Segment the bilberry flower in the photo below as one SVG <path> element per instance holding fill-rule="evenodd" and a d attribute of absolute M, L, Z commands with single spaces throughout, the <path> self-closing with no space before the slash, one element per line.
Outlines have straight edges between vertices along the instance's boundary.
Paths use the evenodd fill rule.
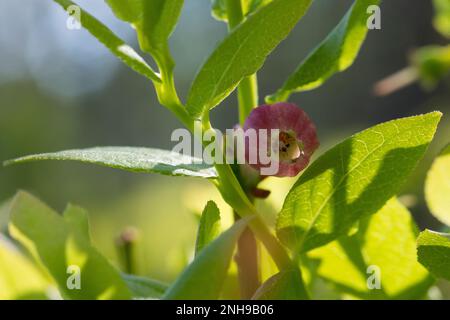
<path fill-rule="evenodd" d="M 277 159 L 278 171 L 274 176 L 281 177 L 291 177 L 295 176 L 307 166 L 314 151 L 318 148 L 319 144 L 315 126 L 304 111 L 294 104 L 284 102 L 273 104 L 260 106 L 254 109 L 246 120 L 244 126 L 244 131 L 251 129 L 261 132 L 261 130 L 267 130 L 268 141 L 271 141 L 271 130 L 275 129 L 279 130 L 278 142 L 277 146 L 279 150 Z M 258 160 L 256 163 L 249 163 L 254 169 L 260 169 L 266 166 Z M 246 159 L 248 160 L 250 150 L 255 150 L 255 146 L 249 146 L 247 142 L 246 149 Z M 257 148 L 260 148 L 259 143 Z"/>

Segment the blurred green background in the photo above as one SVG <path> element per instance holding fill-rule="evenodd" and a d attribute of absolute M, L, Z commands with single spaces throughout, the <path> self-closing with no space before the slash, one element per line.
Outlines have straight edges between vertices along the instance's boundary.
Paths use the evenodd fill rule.
<path fill-rule="evenodd" d="M 181 126 L 166 110 L 159 106 L 151 83 L 122 64 L 84 30 L 67 30 L 66 25 L 67 14 L 51 1 L 17 0 L 1 0 L 0 5 L 0 161 L 26 154 L 94 146 L 124 145 L 156 147 L 170 149 L 175 145 L 170 141 L 171 131 Z M 119 264 L 119 257 L 114 245 L 116 237 L 126 226 L 135 226 L 141 231 L 136 256 L 139 261 L 137 273 L 170 282 L 192 257 L 198 214 L 209 198 L 220 202 L 220 197 L 210 184 L 202 180 L 127 173 L 105 168 L 73 163 L 45 162 L 5 168 L 0 166 L 0 202 L 6 201 L 19 189 L 28 190 L 61 212 L 68 201 L 82 206 L 90 212 L 94 243 L 108 257 Z M 432 26 L 433 10 L 431 1 L 396 0 L 382 2 L 382 29 L 371 31 L 357 61 L 347 72 L 335 76 L 319 89 L 295 95 L 291 99 L 308 112 L 316 124 L 322 147 L 319 153 L 348 135 L 380 122 L 399 117 L 439 110 L 445 114 L 437 135 L 424 161 L 403 190 L 420 227 L 438 230 L 443 227 L 429 213 L 423 201 L 423 180 L 434 156 L 450 139 L 450 82 L 448 78 L 429 92 L 415 84 L 386 97 L 376 97 L 372 92 L 376 82 L 408 65 L 408 54 L 416 48 L 430 44 L 447 44 Z M 299 63 L 335 26 L 351 4 L 350 0 L 316 0 L 308 14 L 268 60 L 259 74 L 261 103 L 264 96 L 274 92 Z M 210 0 L 186 0 L 181 20 L 170 43 L 176 62 L 176 80 L 181 96 L 185 97 L 197 69 L 226 33 L 226 26 L 210 17 Z M 134 33 L 129 26 L 115 19 L 103 0 L 81 0 L 77 2 L 106 24 L 129 43 L 138 48 Z M 211 113 L 213 124 L 220 129 L 231 128 L 237 121 L 236 99 L 233 94 Z M 258 204 L 271 222 L 291 182 L 273 179 L 266 182 L 274 190 L 267 204 Z M 223 215 L 227 217 L 225 227 L 230 223 L 230 212 L 222 202 Z"/>

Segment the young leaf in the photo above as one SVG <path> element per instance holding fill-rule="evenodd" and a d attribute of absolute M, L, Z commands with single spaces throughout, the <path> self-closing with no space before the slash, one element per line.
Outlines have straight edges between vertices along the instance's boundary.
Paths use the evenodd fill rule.
<path fill-rule="evenodd" d="M 121 39 L 114 34 L 111 30 L 84 10 L 81 10 L 80 19 L 80 24 L 104 45 L 116 56 L 132 69 L 153 81 L 161 82 L 160 78 L 135 50 L 128 45 Z M 66 10 L 68 10 L 74 6 L 81 7 L 69 0 L 53 0 L 62 6 Z"/>
<path fill-rule="evenodd" d="M 166 293 L 163 298 L 172 300 L 185 299 L 189 300 L 194 299 L 204 300 L 209 299 L 216 299 L 219 297 L 223 283 L 225 279 L 232 256 L 236 242 L 240 235 L 248 224 L 249 218 L 244 218 L 235 223 L 234 225 L 205 247 L 188 267 L 184 271 Z"/>
<path fill-rule="evenodd" d="M 424 154 L 434 134 L 442 114 L 438 111 L 427 114 L 395 120 L 380 124 L 352 136 L 328 151 L 307 168 L 294 185 L 287 196 L 277 222 L 277 234 L 282 241 L 296 251 L 304 252 L 323 245 L 346 233 L 363 215 L 367 216 L 376 212 L 397 192 Z"/>
<path fill-rule="evenodd" d="M 450 281 L 450 234 L 437 233 L 426 229 L 425 231 L 421 232 L 417 241 L 418 249 L 417 247 L 418 260 L 423 265 L 437 278 L 443 278 Z"/>
<path fill-rule="evenodd" d="M 62 217 L 39 200 L 24 192 L 19 192 L 14 199 L 11 209 L 10 234 L 19 242 L 39 261 L 43 264 L 58 285 L 61 295 L 68 299 L 131 299 L 131 294 L 121 278 L 118 271 L 93 247 L 89 243 L 85 237 Z"/>
<path fill-rule="evenodd" d="M 301 275 L 298 269 L 293 269 L 280 272 L 270 278 L 265 282 L 260 287 L 252 298 L 252 299 L 257 300 L 304 300 L 309 299 L 302 280 Z"/>
<path fill-rule="evenodd" d="M 188 111 L 192 116 L 199 117 L 217 105 L 231 93 L 243 78 L 256 72 L 263 64 L 266 58 L 270 53 L 289 33 L 310 6 L 312 0 L 274 0 L 249 17 L 230 34 L 214 51 L 200 70 L 189 92 L 187 104 Z"/>
<path fill-rule="evenodd" d="M 140 44 L 143 49 L 148 52 L 153 52 L 167 46 L 167 41 L 174 29 L 180 16 L 184 1 L 185 0 L 142 0 L 143 4 L 143 18 L 142 22 L 136 25 Z"/>
<path fill-rule="evenodd" d="M 127 285 L 133 296 L 133 298 L 140 299 L 160 299 L 169 286 L 159 281 L 147 278 L 121 273 L 122 278 Z"/>
<path fill-rule="evenodd" d="M 409 211 L 397 199 L 393 198 L 375 214 L 369 217 L 361 219 L 358 232 L 350 237 L 343 237 L 323 247 L 310 251 L 307 256 L 312 259 L 319 259 L 320 263 L 316 271 L 319 276 L 334 285 L 339 291 L 363 299 L 419 299 L 425 296 L 429 288 L 434 282 L 427 271 L 417 262 L 416 251 L 416 240 L 418 233 L 417 227 Z"/>
<path fill-rule="evenodd" d="M 143 11 L 143 0 L 105 0 L 108 5 L 110 6 L 117 18 L 132 24 L 142 19 Z"/>
<path fill-rule="evenodd" d="M 311 90 L 319 86 L 335 73 L 343 71 L 350 67 L 356 58 L 368 32 L 367 21 L 368 18 L 367 9 L 370 5 L 376 5 L 381 1 L 377 0 L 355 0 L 354 4 L 336 27 L 318 47 L 301 63 L 297 69 L 274 95 L 268 97 L 267 100 L 271 102 L 286 101 L 293 92 Z"/>
<path fill-rule="evenodd" d="M 435 159 L 431 168 L 428 172 L 425 187 L 425 197 L 429 208 L 433 215 L 444 224 L 450 226 L 450 197 L 449 199 L 450 191 L 450 143 L 444 149 L 436 159 Z"/>
<path fill-rule="evenodd" d="M 204 209 L 200 220 L 196 243 L 195 253 L 196 257 L 204 247 L 215 239 L 220 233 L 221 228 L 220 219 L 220 212 L 216 204 L 212 201 L 209 201 Z"/>
<path fill-rule="evenodd" d="M 27 300 L 48 299 L 47 294 L 46 294 L 50 286 L 45 277 L 35 265 L 34 265 L 24 256 L 4 237 L 0 233 L 0 300 Z"/>
<path fill-rule="evenodd" d="M 31 155 L 7 161 L 3 164 L 7 165 L 44 160 L 61 160 L 80 161 L 86 163 L 90 163 L 133 172 L 154 173 L 176 176 L 189 176 L 207 178 L 216 178 L 217 174 L 214 168 L 203 163 L 198 159 L 183 155 L 175 152 L 158 149 L 131 147 L 99 147 L 87 149 L 60 151 L 60 152 Z"/>

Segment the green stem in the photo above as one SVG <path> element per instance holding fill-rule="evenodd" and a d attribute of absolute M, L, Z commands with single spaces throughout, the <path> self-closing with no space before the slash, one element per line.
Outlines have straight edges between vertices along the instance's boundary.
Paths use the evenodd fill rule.
<path fill-rule="evenodd" d="M 253 74 L 243 79 L 240 83 L 238 87 L 239 120 L 241 125 L 243 125 L 246 119 L 254 107 L 255 108 L 258 104 L 258 92 L 257 75 Z M 241 0 L 226 0 L 227 13 L 228 19 L 228 26 L 230 32 L 241 23 L 244 19 Z"/>
<path fill-rule="evenodd" d="M 245 121 L 249 115 L 252 110 L 258 105 L 258 91 L 257 76 L 258 75 L 254 74 L 250 76 L 243 79 L 239 85 L 238 90 L 239 114 L 239 121 L 242 127 L 244 125 Z"/>
<path fill-rule="evenodd" d="M 238 240 L 237 249 L 235 260 L 238 268 L 238 273 L 241 295 L 241 299 L 250 299 L 256 291 L 260 284 L 258 257 L 258 249 L 255 237 L 250 229 L 246 228 Z M 237 90 L 239 117 L 239 122 L 242 127 L 246 119 L 254 107 L 258 105 L 257 75 L 255 74 L 243 79 L 240 83 Z M 228 21 L 228 26 L 230 32 L 244 20 L 244 17 L 241 0 L 227 0 L 226 2 Z M 235 214 L 236 218 L 240 217 Z"/>
<path fill-rule="evenodd" d="M 265 246 L 280 270 L 284 270 L 292 268 L 294 264 L 284 248 L 262 220 L 254 207 L 243 190 L 231 168 L 228 164 L 216 164 L 216 168 L 219 178 L 216 185 L 225 201 L 238 213 L 240 217 L 253 216 L 249 224 L 252 231 Z M 160 103 L 169 109 L 191 132 L 195 132 L 195 127 L 200 126 L 203 132 L 209 129 L 212 129 L 208 117 L 205 117 L 202 122 L 193 119 L 188 113 L 185 107 L 181 102 L 179 98 L 175 87 L 173 74 L 174 64 L 167 45 L 163 48 L 151 52 L 160 70 L 162 83 L 154 83 Z M 249 102 L 255 100 L 256 92 L 256 75 L 253 79 L 254 84 L 248 86 L 244 85 L 242 114 L 249 113 L 255 104 Z M 234 21 L 241 21 L 243 18 L 240 0 L 227 0 L 228 4 L 232 5 L 233 15 Z"/>

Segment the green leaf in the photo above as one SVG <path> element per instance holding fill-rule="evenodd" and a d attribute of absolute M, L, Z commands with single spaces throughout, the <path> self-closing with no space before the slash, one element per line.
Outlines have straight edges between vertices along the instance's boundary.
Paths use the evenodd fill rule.
<path fill-rule="evenodd" d="M 164 48 L 166 48 L 168 39 L 172 33 L 178 21 L 185 0 L 143 0 L 143 20 L 136 25 L 140 44 L 144 51 L 151 52 L 158 51 Z"/>
<path fill-rule="evenodd" d="M 425 185 L 425 197 L 429 208 L 433 215 L 444 224 L 450 226 L 450 197 L 449 199 L 450 191 L 450 144 L 444 148 L 440 154 L 434 161 L 431 168 L 428 172 Z"/>
<path fill-rule="evenodd" d="M 134 23 L 142 19 L 143 11 L 143 0 L 104 0 L 110 6 L 117 18 L 130 23 Z"/>
<path fill-rule="evenodd" d="M 14 199 L 11 208 L 11 218 L 9 228 L 10 234 L 28 250 L 48 271 L 58 285 L 59 291 L 64 298 L 71 299 L 131 299 L 131 294 L 121 278 L 119 273 L 87 240 L 84 236 L 61 216 L 33 196 L 24 192 L 19 192 Z M 68 286 L 77 284 L 77 276 L 79 274 L 80 288 Z"/>
<path fill-rule="evenodd" d="M 220 216 L 220 212 L 217 206 L 214 201 L 208 201 L 208 202 L 204 209 L 200 220 L 199 227 L 197 235 L 195 253 L 196 257 L 203 248 L 215 239 L 220 233 L 221 229 Z"/>
<path fill-rule="evenodd" d="M 86 163 L 90 163 L 133 172 L 152 173 L 156 173 L 175 176 L 189 176 L 207 178 L 216 178 L 218 173 L 210 166 L 200 162 L 201 160 L 187 156 L 174 152 L 158 149 L 131 147 L 98 147 L 88 149 L 59 151 L 61 152 L 39 154 L 27 156 L 4 162 L 5 165 L 44 160 L 61 160 L 80 161 Z"/>
<path fill-rule="evenodd" d="M 433 2 L 435 10 L 435 16 L 433 22 L 435 28 L 445 37 L 450 38 L 450 2 L 447 0 L 433 0 Z"/>
<path fill-rule="evenodd" d="M 89 226 L 88 215 L 87 211 L 82 208 L 69 204 L 63 212 L 63 216 L 66 223 L 74 230 L 75 230 L 89 242 L 91 241 L 90 232 Z"/>
<path fill-rule="evenodd" d="M 214 18 L 218 20 L 227 22 L 228 20 L 227 10 L 226 3 L 227 0 L 212 0 L 212 14 Z M 274 0 L 241 0 L 243 13 L 246 16 L 252 13 L 262 7 L 273 1 Z"/>
<path fill-rule="evenodd" d="M 367 24 L 367 20 L 369 16 L 366 11 L 370 5 L 376 5 L 381 1 L 377 0 L 355 0 L 355 2 L 340 22 L 321 44 L 301 63 L 297 69 L 274 95 L 267 97 L 268 102 L 286 101 L 292 93 L 302 91 L 311 90 L 320 86 L 329 78 L 336 73 L 344 71 L 352 65 L 366 37 L 368 31 Z"/>
<path fill-rule="evenodd" d="M 375 214 L 361 220 L 359 231 L 351 237 L 343 237 L 323 247 L 313 250 L 308 253 L 309 258 L 321 260 L 319 266 L 316 271 L 319 276 L 330 282 L 340 291 L 362 299 L 422 299 L 433 282 L 427 271 L 417 262 L 416 251 L 416 240 L 418 233 L 417 227 L 409 211 L 397 199 L 393 198 L 380 210 Z M 380 278 L 380 288 L 369 289 L 368 283 L 374 284 L 369 278 L 377 272 L 373 268 L 378 268 Z"/>
<path fill-rule="evenodd" d="M 13 246 L 13 244 L 0 234 L 0 300 L 11 300 L 30 299 L 34 300 L 39 299 L 48 299 L 47 292 L 50 287 L 49 282 L 36 266 L 34 265 Z"/>
<path fill-rule="evenodd" d="M 143 277 L 132 275 L 122 273 L 121 275 L 123 280 L 124 280 L 130 290 L 132 294 L 134 299 L 160 299 L 169 286 L 159 281 Z"/>
<path fill-rule="evenodd" d="M 450 234 L 437 233 L 426 229 L 425 231 L 421 232 L 417 241 L 417 253 L 419 262 L 423 265 L 437 278 L 443 278 L 450 281 Z"/>
<path fill-rule="evenodd" d="M 106 26 L 85 11 L 80 9 L 81 11 L 80 19 L 81 25 L 104 45 L 116 56 L 132 69 L 153 81 L 161 82 L 159 77 L 137 52 L 118 37 Z M 69 0 L 53 0 L 62 6 L 66 11 L 73 6 L 77 6 L 80 8 L 77 4 Z"/>
<path fill-rule="evenodd" d="M 399 119 L 377 125 L 352 136 L 328 151 L 315 161 L 300 177 L 294 185 L 287 196 L 277 222 L 277 234 L 282 241 L 296 251 L 303 252 L 323 245 L 343 235 L 363 216 L 367 216 L 376 212 L 392 197 L 396 194 L 425 152 L 433 137 L 442 114 L 437 111 L 428 114 Z"/>
<path fill-rule="evenodd" d="M 252 299 L 259 300 L 304 300 L 308 299 L 308 295 L 304 287 L 300 272 L 296 268 L 291 270 L 287 270 L 276 274 L 263 283 L 262 285 L 256 292 Z"/>
<path fill-rule="evenodd" d="M 166 293 L 163 298 L 171 300 L 186 299 L 213 300 L 219 297 L 230 263 L 237 240 L 249 222 L 249 218 L 244 218 L 235 223 L 232 227 L 223 233 L 217 238 L 203 249 L 194 260 L 171 286 Z"/>
<path fill-rule="evenodd" d="M 234 29 L 214 51 L 200 70 L 189 92 L 187 103 L 188 110 L 191 115 L 197 117 L 201 116 L 217 105 L 233 91 L 242 79 L 256 72 L 263 64 L 266 58 L 270 53 L 289 33 L 310 6 L 312 0 L 275 0 L 247 18 L 244 22 Z"/>

